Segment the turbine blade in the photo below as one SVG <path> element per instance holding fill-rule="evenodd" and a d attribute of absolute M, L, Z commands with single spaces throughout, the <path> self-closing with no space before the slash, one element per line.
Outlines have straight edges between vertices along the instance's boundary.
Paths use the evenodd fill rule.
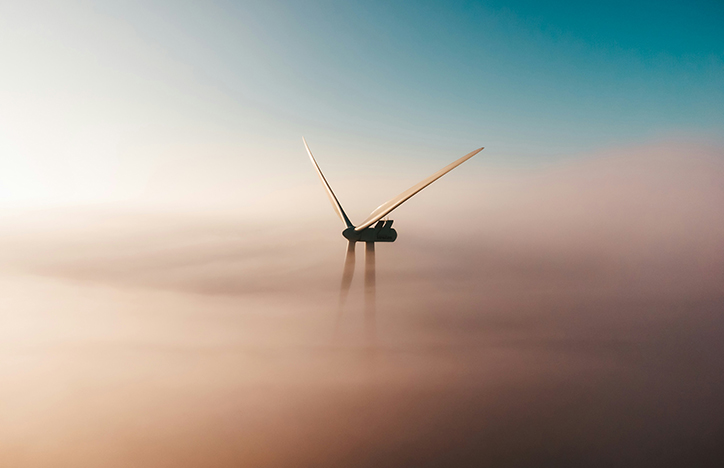
<path fill-rule="evenodd" d="M 335 336 L 338 333 L 343 313 L 343 307 L 347 298 L 353 277 L 355 265 L 355 242 L 351 241 L 348 241 L 348 246 L 346 254 L 344 268 L 341 283 L 338 310 L 335 325 Z"/>
<path fill-rule="evenodd" d="M 376 286 L 375 249 L 374 242 L 366 242 L 365 269 L 365 320 L 368 339 L 371 343 L 375 341 L 376 327 L 375 323 L 376 309 Z"/>
<path fill-rule="evenodd" d="M 340 290 L 340 311 L 346 300 L 353 277 L 355 264 L 355 242 L 349 240 L 345 260 L 345 261 Z"/>
<path fill-rule="evenodd" d="M 335 210 L 344 223 L 346 224 L 347 228 L 354 227 L 347 216 L 328 182 L 327 181 L 311 152 L 306 141 L 303 136 L 303 141 L 307 152 L 327 192 L 329 198 Z"/>
<path fill-rule="evenodd" d="M 360 231 L 368 227 L 381 219 L 410 198 L 435 181 L 472 157 L 484 149 L 482 147 L 471 152 L 440 170 L 424 180 L 410 188 L 404 192 L 376 208 L 364 222 L 355 228 L 356 231 Z"/>

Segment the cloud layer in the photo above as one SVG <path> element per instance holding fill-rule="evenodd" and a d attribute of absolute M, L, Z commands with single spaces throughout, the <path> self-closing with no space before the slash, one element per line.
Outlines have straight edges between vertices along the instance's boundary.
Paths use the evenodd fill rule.
<path fill-rule="evenodd" d="M 610 151 L 578 162 L 525 171 L 474 168 L 422 193 L 395 213 L 398 242 L 377 248 L 378 305 L 376 341 L 370 343 L 363 333 L 362 250 L 358 245 L 358 273 L 337 334 L 334 325 L 344 246 L 332 217 L 293 222 L 187 212 L 163 213 L 130 207 L 5 213 L 0 241 L 2 336 L 1 444 L 3 461 L 12 466 L 336 466 L 423 466 L 658 465 L 704 464 L 721 455 L 722 340 L 724 324 L 724 154 L 719 148 L 660 145 Z M 320 188 L 319 198 L 288 201 L 291 215 L 306 203 L 326 203 Z"/>

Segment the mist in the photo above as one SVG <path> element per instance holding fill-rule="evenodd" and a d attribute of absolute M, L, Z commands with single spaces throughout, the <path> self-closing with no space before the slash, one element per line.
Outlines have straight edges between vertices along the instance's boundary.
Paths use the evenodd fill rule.
<path fill-rule="evenodd" d="M 287 186 L 271 199 L 288 200 L 264 217 L 167 205 L 117 204 L 4 211 L 0 239 L 0 380 L 0 453 L 5 466 L 539 466 L 544 464 L 602 466 L 703 466 L 721 459 L 724 328 L 724 157 L 721 148 L 667 143 L 617 149 L 532 169 L 477 166 L 447 176 L 394 212 L 397 243 L 377 247 L 377 311 L 374 340 L 364 333 L 361 247 L 350 294 L 335 330 L 340 279 L 346 245 L 321 187 L 289 199 Z M 393 195 L 416 180 L 388 180 Z"/>

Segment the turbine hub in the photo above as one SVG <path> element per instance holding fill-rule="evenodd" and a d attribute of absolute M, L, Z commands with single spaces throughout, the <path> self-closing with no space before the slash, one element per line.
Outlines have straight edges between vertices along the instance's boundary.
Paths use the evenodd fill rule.
<path fill-rule="evenodd" d="M 356 231 L 354 227 L 348 228 L 343 231 L 342 234 L 345 238 L 352 242 L 394 242 L 397 237 L 397 232 L 392 228 L 393 220 L 387 221 L 380 221 L 375 224 L 374 227 L 368 227 L 360 231 Z"/>

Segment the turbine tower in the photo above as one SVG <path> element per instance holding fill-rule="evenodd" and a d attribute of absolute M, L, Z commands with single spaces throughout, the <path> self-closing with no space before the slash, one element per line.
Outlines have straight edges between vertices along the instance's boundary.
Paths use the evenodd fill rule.
<path fill-rule="evenodd" d="M 365 242 L 365 319 L 368 337 L 374 338 L 375 294 L 375 242 L 395 242 L 398 233 L 392 228 L 393 220 L 381 220 L 399 206 L 420 191 L 441 177 L 485 149 L 482 147 L 471 152 L 457 160 L 395 197 L 376 208 L 367 219 L 357 226 L 353 225 L 313 156 L 305 139 L 303 138 L 304 145 L 312 163 L 324 186 L 334 209 L 345 225 L 342 235 L 348 240 L 348 244 L 341 284 L 339 305 L 340 315 L 348 293 L 353 276 L 355 263 L 355 248 L 356 242 Z"/>

